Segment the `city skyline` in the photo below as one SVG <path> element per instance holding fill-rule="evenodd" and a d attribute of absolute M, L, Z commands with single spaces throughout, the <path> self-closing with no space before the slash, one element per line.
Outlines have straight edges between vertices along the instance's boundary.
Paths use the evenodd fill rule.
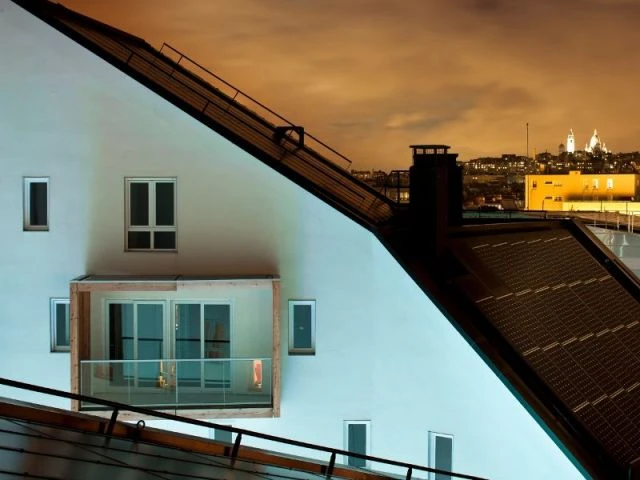
<path fill-rule="evenodd" d="M 576 148 L 581 149 L 596 127 L 614 153 L 640 150 L 640 129 L 633 115 L 640 109 L 640 99 L 632 95 L 640 73 L 640 53 L 634 48 L 640 38 L 633 21 L 640 13 L 640 5 L 632 0 L 573 0 L 557 4 L 553 2 L 516 2 L 512 0 L 462 0 L 458 2 L 408 0 L 398 3 L 387 0 L 275 0 L 267 3 L 256 0 L 236 0 L 233 4 L 200 0 L 173 2 L 166 0 L 61 0 L 65 6 L 142 37 L 158 49 L 165 41 L 351 158 L 355 169 L 383 169 L 406 168 L 410 162 L 409 144 L 446 143 L 464 160 L 507 153 L 526 154 L 528 123 L 529 154 L 557 150 L 571 128 L 576 135 Z"/>

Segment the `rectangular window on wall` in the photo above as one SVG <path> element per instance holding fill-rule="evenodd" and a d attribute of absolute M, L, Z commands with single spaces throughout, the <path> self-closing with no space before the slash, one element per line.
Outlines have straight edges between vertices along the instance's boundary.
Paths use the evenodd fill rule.
<path fill-rule="evenodd" d="M 429 461 L 428 465 L 432 468 L 449 472 L 453 471 L 453 436 L 448 434 L 429 432 Z M 431 480 L 452 480 L 452 476 L 441 473 L 432 473 L 430 477 Z"/>
<path fill-rule="evenodd" d="M 289 300 L 289 354 L 298 354 L 315 355 L 315 319 L 316 313 L 315 304 L 315 300 Z"/>
<path fill-rule="evenodd" d="M 218 441 L 218 442 L 233 443 L 234 439 L 233 432 L 221 429 L 215 428 L 209 428 L 209 438 Z"/>
<path fill-rule="evenodd" d="M 69 298 L 52 298 L 50 305 L 51 335 L 51 352 L 70 351 L 70 319 Z"/>
<path fill-rule="evenodd" d="M 127 178 L 125 182 L 126 190 L 126 250 L 168 251 L 176 250 L 177 246 L 176 236 L 177 232 L 176 223 L 176 178 L 153 179 L 137 178 Z"/>
<path fill-rule="evenodd" d="M 370 421 L 344 421 L 344 449 L 350 452 L 366 455 L 370 455 Z M 369 464 L 368 460 L 362 458 L 351 456 L 346 456 L 344 461 L 346 465 L 354 467 L 364 468 L 368 468 Z"/>
<path fill-rule="evenodd" d="M 31 231 L 49 231 L 49 177 L 24 177 L 24 207 L 23 218 L 24 230 Z"/>

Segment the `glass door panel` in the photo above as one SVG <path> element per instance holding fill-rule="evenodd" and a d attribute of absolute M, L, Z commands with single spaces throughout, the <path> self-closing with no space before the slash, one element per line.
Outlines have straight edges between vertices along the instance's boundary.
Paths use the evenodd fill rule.
<path fill-rule="evenodd" d="M 176 304 L 175 353 L 176 360 L 193 360 L 177 362 L 178 376 L 178 385 L 183 386 L 201 387 L 201 381 L 202 336 L 201 331 L 202 327 L 201 304 L 194 304 L 183 303 Z"/>
<path fill-rule="evenodd" d="M 230 384 L 230 361 L 225 361 L 225 359 L 229 359 L 231 355 L 230 348 L 230 305 L 220 304 L 203 304 L 204 358 L 213 359 L 205 363 L 204 386 L 210 388 L 229 388 Z"/>
<path fill-rule="evenodd" d="M 160 361 L 163 357 L 164 349 L 164 325 L 163 304 L 140 303 L 136 305 L 137 315 L 137 360 L 156 360 L 156 362 L 142 362 L 138 363 L 138 376 L 139 386 L 155 386 L 160 374 Z"/>
<path fill-rule="evenodd" d="M 108 305 L 109 353 L 109 360 L 134 360 L 134 335 L 133 304 L 112 303 Z M 115 363 L 111 365 L 109 377 L 113 384 L 118 385 L 123 385 L 134 379 L 135 374 L 133 368 L 133 363 L 129 362 L 124 362 L 120 363 Z"/>

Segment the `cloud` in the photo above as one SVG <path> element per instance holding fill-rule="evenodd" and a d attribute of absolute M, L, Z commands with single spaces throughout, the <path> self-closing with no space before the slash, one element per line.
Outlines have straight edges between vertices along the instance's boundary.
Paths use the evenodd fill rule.
<path fill-rule="evenodd" d="M 210 0 L 61 0 L 65 5 L 140 36 L 159 46 L 163 40 L 182 50 L 224 78 L 337 149 L 346 151 L 360 168 L 390 168 L 406 165 L 408 143 L 448 143 L 464 158 L 508 152 L 525 153 L 524 124 L 530 123 L 531 151 L 553 150 L 564 139 L 570 126 L 581 139 L 597 127 L 614 151 L 639 149 L 636 112 L 640 110 L 640 96 L 635 95 L 640 77 L 640 31 L 635 24 L 640 15 L 640 3 L 636 0 L 539 0 L 531 3 L 518 0 L 268 0 L 236 0 L 229 2 Z"/>

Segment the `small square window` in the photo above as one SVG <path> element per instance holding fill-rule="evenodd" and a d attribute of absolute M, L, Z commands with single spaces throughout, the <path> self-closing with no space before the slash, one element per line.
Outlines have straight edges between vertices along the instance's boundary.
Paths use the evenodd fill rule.
<path fill-rule="evenodd" d="M 24 221 L 24 231 L 49 231 L 49 177 L 24 177 L 24 206 L 23 217 Z"/>
<path fill-rule="evenodd" d="M 428 465 L 432 468 L 449 472 L 452 472 L 453 466 L 453 437 L 452 435 L 433 432 L 429 432 L 429 460 Z M 451 480 L 452 476 L 441 473 L 431 473 L 429 478 L 432 480 Z"/>
<path fill-rule="evenodd" d="M 69 299 L 63 298 L 52 298 L 50 306 L 51 328 L 51 352 L 64 352 L 70 350 L 70 316 Z"/>
<path fill-rule="evenodd" d="M 344 450 L 363 455 L 370 455 L 370 420 L 361 420 L 351 421 L 344 421 Z M 344 461 L 348 466 L 363 468 L 369 468 L 370 463 L 367 459 L 351 456 L 345 456 Z"/>
<path fill-rule="evenodd" d="M 229 443 L 233 443 L 234 439 L 234 436 L 232 431 L 215 428 L 209 428 L 209 438 L 215 440 L 219 442 Z"/>
<path fill-rule="evenodd" d="M 300 354 L 315 355 L 315 300 L 289 300 L 289 354 Z"/>
<path fill-rule="evenodd" d="M 126 178 L 125 182 L 126 186 L 126 250 L 159 250 L 172 251 L 176 250 L 176 178 Z"/>

